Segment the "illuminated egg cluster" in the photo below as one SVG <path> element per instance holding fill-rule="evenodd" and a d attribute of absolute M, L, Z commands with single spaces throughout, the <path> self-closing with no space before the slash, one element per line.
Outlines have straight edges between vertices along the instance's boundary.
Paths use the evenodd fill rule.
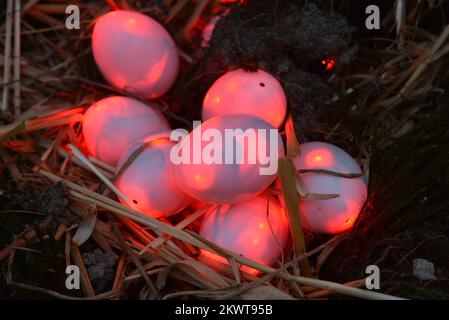
<path fill-rule="evenodd" d="M 339 194 L 337 198 L 322 200 L 300 200 L 299 204 L 300 208 L 302 225 L 307 229 L 313 232 L 331 234 L 342 232 L 351 228 L 356 220 L 367 196 L 367 186 L 363 177 L 353 178 L 347 178 L 321 173 L 313 173 L 300 174 L 308 193 L 329 194 Z M 354 159 L 344 151 L 338 147 L 327 143 L 319 142 L 309 142 L 301 145 L 301 155 L 294 162 L 297 169 L 323 169 L 335 172 L 347 174 L 353 173 L 358 174 L 362 173 L 361 169 Z"/>
<path fill-rule="evenodd" d="M 186 193 L 194 198 L 208 203 L 223 204 L 230 204 L 251 199 L 268 187 L 275 179 L 277 175 L 277 166 L 278 158 L 284 155 L 284 148 L 282 140 L 277 130 L 261 119 L 250 115 L 217 116 L 204 122 L 198 126 L 186 137 L 180 142 L 174 152 L 175 158 L 175 174 L 179 187 Z"/>
<path fill-rule="evenodd" d="M 96 158 L 110 165 L 115 166 L 121 155 L 131 143 L 138 139 L 141 139 L 155 132 L 169 130 L 169 124 L 163 116 L 157 109 L 156 103 L 150 102 L 148 106 L 132 98 L 118 96 L 114 96 L 100 100 L 88 108 L 84 116 L 83 123 L 83 132 L 86 146 L 90 154 Z"/>
<path fill-rule="evenodd" d="M 281 85 L 275 77 L 268 73 L 260 69 L 255 72 L 249 72 L 242 69 L 233 70 L 228 72 L 213 83 L 206 95 L 203 102 L 202 115 L 203 121 L 219 115 L 249 114 L 260 117 L 268 122 L 275 128 L 279 128 L 282 124 L 286 115 L 287 109 L 286 97 Z"/>
<path fill-rule="evenodd" d="M 286 244 L 289 232 L 288 222 L 284 212 L 277 199 L 272 197 L 268 200 L 266 193 L 247 201 L 232 205 L 225 205 L 212 208 L 207 212 L 202 223 L 200 231 L 200 235 L 226 249 L 242 255 L 259 263 L 265 265 L 273 265 L 281 255 L 283 248 Z M 227 263 L 227 259 L 202 249 L 201 258 L 212 265 L 216 262 Z M 252 274 L 258 274 L 257 270 L 245 266 L 241 269 Z"/>
<path fill-rule="evenodd" d="M 159 23 L 145 15 L 137 12 L 117 10 L 106 14 L 96 20 L 92 36 L 93 55 L 96 63 L 106 80 L 116 87 L 139 95 L 145 98 L 156 98 L 167 92 L 176 80 L 179 64 L 179 58 L 176 46 L 170 35 Z"/>
<path fill-rule="evenodd" d="M 143 142 L 147 145 L 144 148 L 138 155 L 123 171 L 119 176 L 115 183 L 116 187 L 121 191 L 128 200 L 128 204 L 131 208 L 155 218 L 166 217 L 177 213 L 186 207 L 190 203 L 191 198 L 181 191 L 178 187 L 174 178 L 173 169 L 173 165 L 170 160 L 170 151 L 175 143 L 169 140 L 169 132 L 166 135 L 162 134 L 150 136 L 142 141 L 134 143 L 128 149 L 122 156 L 118 166 L 118 171 L 126 161 Z"/>

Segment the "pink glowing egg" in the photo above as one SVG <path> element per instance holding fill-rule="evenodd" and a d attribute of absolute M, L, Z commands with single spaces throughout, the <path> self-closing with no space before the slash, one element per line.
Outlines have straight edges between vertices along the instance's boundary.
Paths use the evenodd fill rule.
<path fill-rule="evenodd" d="M 200 230 L 200 235 L 210 241 L 226 249 L 242 255 L 247 258 L 264 265 L 273 265 L 281 255 L 283 248 L 286 244 L 289 232 L 288 221 L 277 199 L 271 197 L 269 201 L 266 193 L 247 201 L 232 205 L 227 205 L 211 208 L 206 214 L 202 222 Z M 216 262 L 227 263 L 226 259 L 208 251 L 202 249 L 201 260 L 207 260 L 208 264 L 212 265 Z M 258 274 L 257 270 L 245 266 L 241 269 L 252 274 Z"/>
<path fill-rule="evenodd" d="M 102 161 L 113 166 L 117 164 L 120 156 L 131 143 L 138 139 L 141 139 L 155 132 L 160 131 L 169 130 L 169 125 L 163 116 L 157 109 L 157 103 L 149 102 L 148 106 L 132 98 L 117 96 L 113 96 L 101 100 L 89 107 L 84 116 L 83 123 L 83 132 L 86 146 L 90 154 Z"/>
<path fill-rule="evenodd" d="M 192 199 L 179 189 L 174 178 L 173 170 L 173 166 L 170 160 L 170 150 L 175 143 L 169 140 L 169 133 L 166 136 L 160 135 L 151 136 L 139 142 L 133 143 L 122 156 L 119 162 L 118 168 L 120 168 L 133 153 L 143 143 L 148 144 L 141 152 L 120 175 L 115 183 L 116 187 L 120 190 L 129 201 L 128 205 L 133 209 L 155 218 L 166 217 L 178 213 L 188 205 Z"/>
<path fill-rule="evenodd" d="M 110 12 L 100 17 L 95 24 L 92 36 L 93 55 L 96 63 L 106 80 L 111 83 L 114 87 L 132 92 L 146 98 L 156 98 L 166 93 L 174 83 L 178 74 L 179 58 L 176 46 L 170 35 L 159 23 L 145 15 L 137 12 L 120 10 Z"/>
<path fill-rule="evenodd" d="M 248 115 L 227 115 L 213 118 L 196 127 L 193 131 L 178 144 L 173 153 L 173 160 L 175 164 L 175 174 L 179 187 L 186 193 L 198 200 L 209 203 L 222 204 L 231 204 L 252 198 L 268 187 L 275 179 L 277 175 L 277 166 L 278 158 L 284 155 L 284 147 L 279 132 L 262 119 Z"/>
<path fill-rule="evenodd" d="M 365 201 L 367 196 L 367 186 L 363 177 L 355 178 L 347 178 L 329 175 L 322 173 L 306 173 L 301 175 L 302 180 L 308 193 L 329 194 L 340 194 L 337 198 L 322 200 L 299 200 L 302 225 L 308 230 L 319 233 L 333 234 L 345 231 L 351 228 L 356 220 Z M 346 174 L 353 173 L 362 173 L 361 169 L 354 159 L 344 151 L 338 147 L 327 143 L 319 142 L 309 142 L 301 145 L 301 155 L 294 162 L 297 169 L 323 169 Z"/>
<path fill-rule="evenodd" d="M 219 115 L 248 114 L 260 117 L 269 123 L 275 128 L 279 128 L 282 124 L 286 115 L 287 107 L 286 97 L 281 85 L 275 77 L 262 70 L 255 72 L 250 72 L 240 69 L 228 72 L 213 83 L 204 98 L 202 112 L 202 119 L 206 120 Z"/>

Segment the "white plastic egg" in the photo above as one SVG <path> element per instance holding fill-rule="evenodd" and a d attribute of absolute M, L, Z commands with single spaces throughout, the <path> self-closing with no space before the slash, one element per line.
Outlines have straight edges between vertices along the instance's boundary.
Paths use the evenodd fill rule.
<path fill-rule="evenodd" d="M 151 18 L 141 13 L 132 11 L 119 10 L 107 13 L 96 20 L 92 36 L 92 46 L 94 59 L 105 79 L 115 87 L 137 94 L 145 98 L 156 98 L 166 93 L 176 80 L 179 66 L 179 57 L 176 46 L 168 32 L 157 22 Z"/>
<path fill-rule="evenodd" d="M 356 220 L 365 201 L 367 196 L 367 186 L 363 177 L 351 178 L 340 177 L 322 173 L 305 173 L 300 175 L 308 193 L 329 194 L 339 194 L 337 198 L 322 200 L 300 200 L 299 204 L 302 224 L 304 228 L 317 233 L 333 234 L 345 231 L 351 228 Z M 360 174 L 362 170 L 353 158 L 339 147 L 327 143 L 319 142 L 309 142 L 301 145 L 301 156 L 293 161 L 297 169 L 322 169 L 347 174 L 351 173 Z"/>
<path fill-rule="evenodd" d="M 156 103 L 150 102 L 146 105 L 134 99 L 120 96 L 114 96 L 100 100 L 89 107 L 84 116 L 83 121 L 83 133 L 85 140 L 85 144 L 90 154 L 102 161 L 110 165 L 115 166 L 125 149 L 133 142 L 138 139 L 142 139 L 155 132 L 169 130 L 170 128 L 168 123 L 164 117 L 157 109 Z"/>
<path fill-rule="evenodd" d="M 289 230 L 287 218 L 277 199 L 271 197 L 269 201 L 266 193 L 244 202 L 232 205 L 225 205 L 212 208 L 207 212 L 202 222 L 200 230 L 200 235 L 210 241 L 226 249 L 242 255 L 247 258 L 264 265 L 273 265 L 280 257 L 288 238 Z M 201 260 L 207 260 L 208 264 L 212 265 L 216 262 L 227 263 L 226 259 L 209 251 L 202 250 L 201 255 Z M 252 274 L 258 273 L 257 270 L 244 266 L 243 270 Z"/>
<path fill-rule="evenodd" d="M 279 128 L 282 124 L 286 115 L 287 109 L 287 104 L 286 97 L 281 85 L 277 79 L 270 74 L 262 70 L 251 72 L 239 69 L 238 70 L 230 71 L 215 81 L 208 91 L 203 101 L 202 116 L 203 121 L 219 115 L 248 114 L 262 118 L 276 128 Z"/>
<path fill-rule="evenodd" d="M 192 199 L 180 190 L 175 181 L 173 171 L 173 166 L 170 160 L 170 150 L 175 143 L 169 140 L 169 134 L 165 135 L 154 135 L 131 145 L 121 158 L 117 170 L 119 170 L 126 161 L 138 147 L 144 143 L 148 144 L 119 176 L 115 182 L 116 187 L 122 192 L 129 202 L 128 204 L 131 208 L 155 218 L 166 217 L 178 213 L 188 205 Z"/>
<path fill-rule="evenodd" d="M 268 187 L 276 179 L 278 158 L 284 155 L 284 148 L 282 140 L 277 130 L 270 126 L 265 120 L 249 115 L 217 116 L 196 127 L 192 132 L 179 143 L 173 154 L 173 160 L 175 164 L 175 174 L 179 187 L 186 193 L 194 198 L 208 203 L 223 204 L 231 204 L 252 198 Z"/>

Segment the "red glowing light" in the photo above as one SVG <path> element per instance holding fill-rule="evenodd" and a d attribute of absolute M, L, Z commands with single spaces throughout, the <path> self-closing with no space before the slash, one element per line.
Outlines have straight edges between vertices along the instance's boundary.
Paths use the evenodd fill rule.
<path fill-rule="evenodd" d="M 317 149 L 307 153 L 305 161 L 307 166 L 311 168 L 324 168 L 329 167 L 332 165 L 333 161 L 333 157 L 331 153 L 327 150 L 325 149 Z"/>
<path fill-rule="evenodd" d="M 246 0 L 220 0 L 220 3 L 225 4 L 229 4 L 233 3 L 242 4 L 246 2 Z"/>
<path fill-rule="evenodd" d="M 228 264 L 228 260 L 225 258 L 217 254 L 208 251 L 203 249 L 200 249 L 201 254 L 199 258 L 201 262 L 202 261 L 207 264 L 217 267 L 221 264 L 226 265 Z M 252 268 L 248 266 L 243 265 L 239 267 L 241 271 L 245 272 L 254 276 L 256 276 L 261 273 L 260 272 L 259 270 Z"/>
<path fill-rule="evenodd" d="M 335 64 L 335 60 L 330 58 L 326 58 L 321 61 L 321 63 L 325 68 L 326 72 L 327 71 L 333 68 Z"/>

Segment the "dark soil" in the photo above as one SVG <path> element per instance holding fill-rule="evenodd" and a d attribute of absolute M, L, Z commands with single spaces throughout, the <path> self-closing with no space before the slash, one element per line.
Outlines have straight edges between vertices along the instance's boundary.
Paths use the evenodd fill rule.
<path fill-rule="evenodd" d="M 343 281 L 364 277 L 366 265 L 377 264 L 381 271 L 381 287 L 382 291 L 417 299 L 449 299 L 449 147 L 449 104 L 446 100 L 430 117 L 411 132 L 388 147 L 377 150 L 372 167 L 370 191 L 371 197 L 356 226 L 348 239 L 341 243 L 328 259 L 321 273 L 322 278 Z M 437 281 L 420 282 L 412 274 L 412 261 L 417 258 L 427 259 L 435 265 Z"/>
<path fill-rule="evenodd" d="M 342 70 L 351 60 L 357 48 L 352 41 L 352 33 L 355 29 L 349 25 L 345 18 L 334 12 L 325 11 L 315 4 L 305 6 L 299 1 L 248 1 L 246 5 L 235 8 L 218 22 L 209 45 L 202 56 L 181 81 L 174 91 L 180 105 L 187 105 L 191 107 L 190 117 L 199 119 L 202 100 L 207 90 L 214 81 L 230 69 L 243 68 L 250 71 L 260 68 L 268 71 L 279 78 L 287 95 L 289 105 L 297 126 L 297 131 L 300 135 L 312 137 L 316 136 L 317 121 L 327 115 L 329 110 L 329 103 L 334 91 L 332 84 L 325 80 L 333 73 L 326 73 L 322 63 L 322 59 L 333 59 L 335 63 L 335 70 Z"/>
<path fill-rule="evenodd" d="M 0 187 L 2 193 L 0 197 L 0 245 L 1 249 L 14 243 L 17 238 L 22 238 L 23 233 L 28 232 L 32 235 L 26 243 L 26 249 L 16 249 L 14 256 L 10 256 L 0 266 L 0 297 L 8 297 L 18 299 L 49 299 L 48 295 L 40 294 L 32 291 L 14 288 L 6 285 L 6 278 L 10 271 L 11 281 L 19 283 L 30 284 L 35 286 L 47 288 L 68 295 L 78 295 L 77 292 L 73 292 L 66 289 L 65 284 L 66 277 L 65 272 L 66 265 L 65 258 L 65 240 L 58 241 L 54 240 L 55 229 L 58 223 L 69 223 L 73 218 L 67 209 L 68 201 L 65 186 L 59 183 L 53 187 L 41 185 L 37 180 L 34 188 L 17 189 L 9 184 L 3 183 Z M 3 182 L 8 180 L 2 179 Z"/>

